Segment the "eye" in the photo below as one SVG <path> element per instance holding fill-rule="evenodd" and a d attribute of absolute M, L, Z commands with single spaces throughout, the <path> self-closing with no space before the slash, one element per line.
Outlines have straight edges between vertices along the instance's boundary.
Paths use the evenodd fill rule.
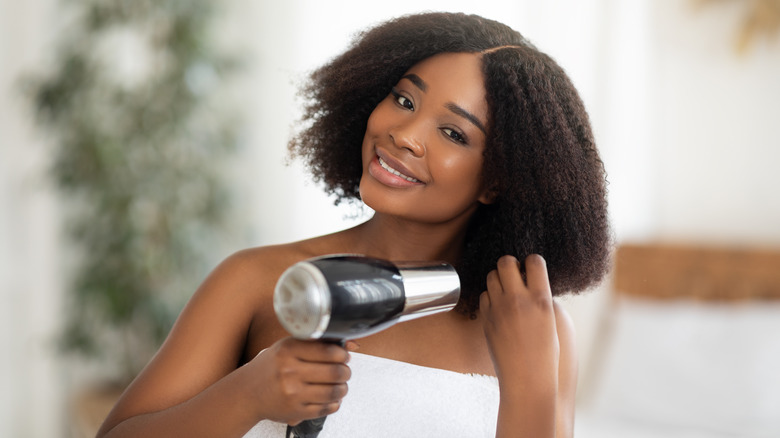
<path fill-rule="evenodd" d="M 411 100 L 404 96 L 396 89 L 392 87 L 391 92 L 393 96 L 396 103 L 404 108 L 411 110 L 414 110 L 414 106 Z"/>
<path fill-rule="evenodd" d="M 442 128 L 442 132 L 448 137 L 454 141 L 458 142 L 459 143 L 466 144 L 466 138 L 460 133 L 450 128 Z"/>

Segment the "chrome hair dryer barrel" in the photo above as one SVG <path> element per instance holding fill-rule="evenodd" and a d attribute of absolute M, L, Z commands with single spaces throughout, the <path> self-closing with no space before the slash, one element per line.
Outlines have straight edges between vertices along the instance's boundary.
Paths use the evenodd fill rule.
<path fill-rule="evenodd" d="M 293 337 L 300 339 L 319 339 L 342 341 L 371 335 L 400 322 L 452 309 L 457 304 L 460 294 L 460 280 L 452 265 L 440 262 L 415 262 L 393 263 L 384 260 L 355 255 L 333 255 L 306 260 L 295 264 L 282 274 L 275 288 L 274 302 L 275 313 L 283 326 Z"/>
<path fill-rule="evenodd" d="M 436 262 L 424 262 L 392 263 L 388 261 L 356 255 L 332 255 L 302 261 L 292 266 L 283 273 L 276 286 L 274 296 L 274 310 L 281 324 L 294 337 L 300 339 L 316 339 L 343 344 L 347 340 L 367 336 L 388 328 L 396 323 L 449 310 L 457 304 L 460 294 L 460 281 L 455 269 L 446 263 Z M 306 438 L 316 438 L 323 427 L 326 416 L 301 422 L 295 426 L 287 426 L 287 437 Z"/>

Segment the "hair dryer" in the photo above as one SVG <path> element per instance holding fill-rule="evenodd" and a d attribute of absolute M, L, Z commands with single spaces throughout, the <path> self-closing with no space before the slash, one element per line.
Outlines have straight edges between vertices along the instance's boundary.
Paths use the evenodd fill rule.
<path fill-rule="evenodd" d="M 347 340 L 368 336 L 390 327 L 396 323 L 449 310 L 457 304 L 460 294 L 460 282 L 456 271 L 451 265 L 441 262 L 412 262 L 394 263 L 384 260 L 357 255 L 330 255 L 307 260 L 297 263 L 286 270 L 279 279 L 274 292 L 274 310 L 282 326 L 294 337 L 300 339 L 314 339 L 343 344 Z M 288 427 L 287 436 L 291 435 L 300 438 L 314 438 L 319 434 L 326 417 L 303 421 L 295 427 Z"/>

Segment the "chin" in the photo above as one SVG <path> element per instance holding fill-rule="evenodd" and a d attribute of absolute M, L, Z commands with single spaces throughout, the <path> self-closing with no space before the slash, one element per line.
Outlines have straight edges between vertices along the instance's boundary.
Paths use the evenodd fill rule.
<path fill-rule="evenodd" d="M 385 209 L 382 208 L 383 202 L 381 202 L 382 195 L 378 194 L 376 188 L 370 187 L 371 183 L 366 181 L 365 175 L 361 180 L 359 187 L 359 195 L 362 202 L 368 207 L 377 212 L 384 212 Z"/>

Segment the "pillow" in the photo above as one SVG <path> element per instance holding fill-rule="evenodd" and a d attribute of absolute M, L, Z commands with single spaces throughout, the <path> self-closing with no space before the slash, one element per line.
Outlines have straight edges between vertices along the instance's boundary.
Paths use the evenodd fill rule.
<path fill-rule="evenodd" d="M 608 338 L 596 342 L 608 342 L 595 385 L 591 407 L 592 414 L 598 417 L 646 424 L 652 427 L 672 427 L 745 437 L 780 437 L 780 303 L 751 301 L 736 303 L 711 303 L 687 301 L 649 301 L 621 296 L 616 302 Z"/>

